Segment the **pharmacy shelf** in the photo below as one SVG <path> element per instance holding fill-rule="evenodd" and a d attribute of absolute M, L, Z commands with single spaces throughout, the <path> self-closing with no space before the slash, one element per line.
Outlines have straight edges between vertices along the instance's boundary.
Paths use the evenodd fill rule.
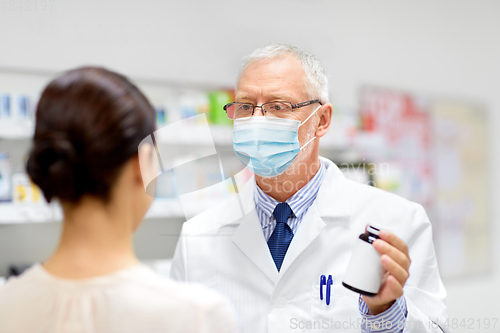
<path fill-rule="evenodd" d="M 167 137 L 161 135 L 161 130 L 155 138 L 160 142 L 178 145 L 206 145 L 210 143 L 207 139 L 196 134 L 205 129 L 205 127 L 197 124 L 191 124 L 181 131 L 173 133 Z M 32 121 L 12 120 L 0 120 L 0 139 L 32 139 L 34 132 L 34 125 Z M 210 130 L 213 141 L 216 145 L 232 145 L 232 126 L 211 125 Z"/>
<path fill-rule="evenodd" d="M 145 217 L 147 219 L 176 218 L 183 218 L 188 219 L 221 203 L 221 201 L 225 200 L 224 197 L 217 196 L 213 197 L 205 197 L 202 199 L 197 200 L 195 204 L 190 204 L 186 202 L 182 205 L 180 199 L 155 199 L 152 204 Z"/>
<path fill-rule="evenodd" d="M 55 220 L 54 217 L 58 215 L 56 211 L 58 208 L 53 205 L 41 204 L 10 203 L 0 203 L 0 224 L 9 224 L 28 223 L 51 222 Z"/>
<path fill-rule="evenodd" d="M 7 139 L 5 140 L 14 139 L 32 139 L 34 132 L 34 125 L 32 121 L 26 120 L 5 120 L 1 119 L 0 122 L 0 139 Z"/>
<path fill-rule="evenodd" d="M 16 203 L 0 203 L 0 224 L 6 225 L 28 223 L 37 223 L 58 222 L 62 221 L 62 212 L 59 206 L 55 204 L 48 205 L 44 203 L 38 204 Z M 183 208 L 179 200 L 173 199 L 156 199 L 153 202 L 144 219 L 157 219 L 180 218 L 186 218 Z M 214 204 L 213 200 L 201 200 L 197 208 L 195 214 L 203 211 L 209 208 Z M 190 215 L 194 214 L 191 211 Z"/>
<path fill-rule="evenodd" d="M 198 124 L 191 124 L 182 129 L 164 136 L 162 131 L 157 131 L 155 138 L 157 142 L 169 145 L 184 146 L 207 146 L 211 145 L 232 147 L 232 126 L 210 125 L 211 140 L 205 135 L 199 135 L 199 133 L 206 133 L 206 127 Z M 363 132 L 359 132 L 350 137 L 339 131 L 331 130 L 321 139 L 320 147 L 335 152 L 380 150 L 384 145 L 382 138 L 369 134 Z M 0 139 L 31 139 L 34 132 L 34 124 L 28 121 L 0 120 Z"/>
<path fill-rule="evenodd" d="M 170 128 L 166 125 L 155 132 L 155 140 L 160 143 L 176 145 L 191 145 L 206 146 L 214 144 L 219 146 L 232 145 L 232 126 L 210 125 L 210 133 L 207 132 L 206 125 L 192 123 L 194 124 L 185 125 L 181 127 L 177 126 L 173 126 Z"/>
<path fill-rule="evenodd" d="M 384 139 L 380 135 L 358 131 L 351 135 L 346 135 L 345 129 L 341 128 L 332 128 L 325 136 L 320 139 L 320 148 L 331 151 L 333 154 L 339 153 L 376 151 L 380 151 L 385 145 Z M 162 135 L 162 131 L 158 131 L 155 139 L 160 143 L 176 145 L 194 145 L 207 146 L 212 144 L 205 135 L 196 135 L 199 133 L 206 133 L 206 129 L 203 125 L 191 124 L 173 133 L 168 133 L 168 136 Z M 232 146 L 232 126 L 210 125 L 210 130 L 213 143 L 217 146 Z"/>

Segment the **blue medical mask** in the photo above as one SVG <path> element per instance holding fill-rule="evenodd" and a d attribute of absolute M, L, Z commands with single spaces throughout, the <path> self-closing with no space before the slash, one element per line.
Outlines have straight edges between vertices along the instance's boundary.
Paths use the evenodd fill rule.
<path fill-rule="evenodd" d="M 318 106 L 309 116 L 304 122 L 292 119 L 274 118 L 262 117 L 264 116 L 242 118 L 234 120 L 233 131 L 233 148 L 240 161 L 250 170 L 260 176 L 269 177 L 273 177 L 285 172 L 293 162 L 301 150 L 317 137 L 314 137 L 301 147 L 299 142 L 298 135 L 299 127 L 306 123 L 309 119 L 322 106 Z"/>

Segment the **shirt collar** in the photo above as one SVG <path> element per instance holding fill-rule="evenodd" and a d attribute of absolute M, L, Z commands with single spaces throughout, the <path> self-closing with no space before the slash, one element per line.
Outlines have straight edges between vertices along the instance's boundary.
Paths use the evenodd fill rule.
<path fill-rule="evenodd" d="M 303 215 L 315 200 L 319 189 L 320 188 L 325 171 L 325 167 L 322 162 L 318 171 L 312 179 L 302 188 L 286 201 L 290 206 L 295 218 L 301 219 Z M 267 221 L 261 221 L 263 229 L 274 219 L 272 215 L 275 208 L 280 202 L 263 192 L 263 190 L 255 183 L 254 199 L 256 204 L 264 213 L 268 217 Z"/>

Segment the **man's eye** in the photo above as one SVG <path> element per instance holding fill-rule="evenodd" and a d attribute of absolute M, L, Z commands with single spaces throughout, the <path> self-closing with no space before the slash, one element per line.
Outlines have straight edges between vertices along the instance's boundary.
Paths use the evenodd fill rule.
<path fill-rule="evenodd" d="M 272 104 L 272 109 L 276 110 L 277 111 L 282 110 L 282 106 L 279 104 L 274 104 L 273 106 Z"/>
<path fill-rule="evenodd" d="M 245 111 L 247 111 L 251 110 L 251 106 L 247 104 L 243 104 L 242 106 L 241 104 L 241 109 Z"/>

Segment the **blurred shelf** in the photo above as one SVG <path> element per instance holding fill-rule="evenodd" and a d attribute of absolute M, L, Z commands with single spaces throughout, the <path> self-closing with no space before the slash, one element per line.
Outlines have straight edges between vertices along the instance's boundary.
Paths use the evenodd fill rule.
<path fill-rule="evenodd" d="M 34 122 L 27 120 L 0 120 L 0 139 L 32 139 L 34 132 Z"/>
<path fill-rule="evenodd" d="M 171 218 L 179 218 L 184 217 L 183 210 L 179 200 L 175 199 L 155 199 L 152 204 L 145 216 L 145 219 L 150 219 Z"/>
<path fill-rule="evenodd" d="M 28 204 L 6 203 L 0 203 L 0 224 L 10 224 L 29 223 L 50 222 L 54 222 L 55 220 L 54 216 L 58 216 L 54 211 L 55 209 L 54 205 L 40 204 Z"/>
<path fill-rule="evenodd" d="M 210 143 L 207 139 L 207 137 L 198 135 L 201 131 L 206 131 L 206 128 L 202 125 L 192 124 L 181 131 L 177 131 L 173 133 L 169 133 L 168 137 L 162 135 L 161 131 L 156 135 L 156 139 L 160 142 L 171 144 L 202 145 L 206 145 Z M 18 120 L 0 120 L 0 139 L 32 139 L 34 132 L 34 123 L 30 121 Z M 214 125 L 210 125 L 210 130 L 213 141 L 217 145 L 232 145 L 232 127 L 228 126 Z"/>
<path fill-rule="evenodd" d="M 232 145 L 232 126 L 210 125 L 210 136 L 207 131 L 206 126 L 202 124 L 197 124 L 193 123 L 181 128 L 177 127 L 173 127 L 167 131 L 162 130 L 168 128 L 168 124 L 161 128 L 155 132 L 155 140 L 160 143 L 180 145 L 198 145 L 205 146 L 213 144 L 221 146 Z"/>
<path fill-rule="evenodd" d="M 173 131 L 169 131 L 167 135 L 159 129 L 155 134 L 155 138 L 157 142 L 169 145 L 204 146 L 209 146 L 213 143 L 215 146 L 228 147 L 232 147 L 232 126 L 210 125 L 210 136 L 208 135 L 206 127 L 202 124 L 191 124 L 181 130 L 172 127 Z M 336 153 L 349 152 L 361 152 L 378 151 L 385 145 L 381 137 L 359 131 L 355 135 L 347 136 L 342 132 L 332 129 L 325 136 L 321 138 L 320 148 L 328 150 Z M 32 122 L 28 121 L 0 120 L 0 139 L 12 140 L 19 139 L 31 139 L 34 132 L 34 127 Z"/>
<path fill-rule="evenodd" d="M 232 126 L 228 126 L 212 125 L 210 128 L 215 145 L 227 145 L 232 146 L 232 139 L 233 141 L 232 132 Z"/>
<path fill-rule="evenodd" d="M 218 196 L 213 197 L 205 197 L 202 199 L 196 200 L 191 204 L 186 201 L 182 205 L 180 199 L 155 199 L 152 204 L 145 217 L 147 219 L 172 218 L 183 218 L 188 219 L 221 203 L 221 201 L 226 200 L 226 198 Z"/>
<path fill-rule="evenodd" d="M 62 212 L 59 206 L 55 204 L 48 205 L 44 203 L 38 204 L 20 204 L 8 202 L 0 203 L 0 225 L 5 225 L 27 223 L 37 223 L 60 222 L 62 219 Z M 185 218 L 193 216 L 203 211 L 212 207 L 220 201 L 212 199 L 201 200 L 197 201 L 196 206 L 186 207 L 188 216 L 186 217 L 183 207 L 179 199 L 155 199 L 145 216 L 145 219 L 152 219 Z"/>

